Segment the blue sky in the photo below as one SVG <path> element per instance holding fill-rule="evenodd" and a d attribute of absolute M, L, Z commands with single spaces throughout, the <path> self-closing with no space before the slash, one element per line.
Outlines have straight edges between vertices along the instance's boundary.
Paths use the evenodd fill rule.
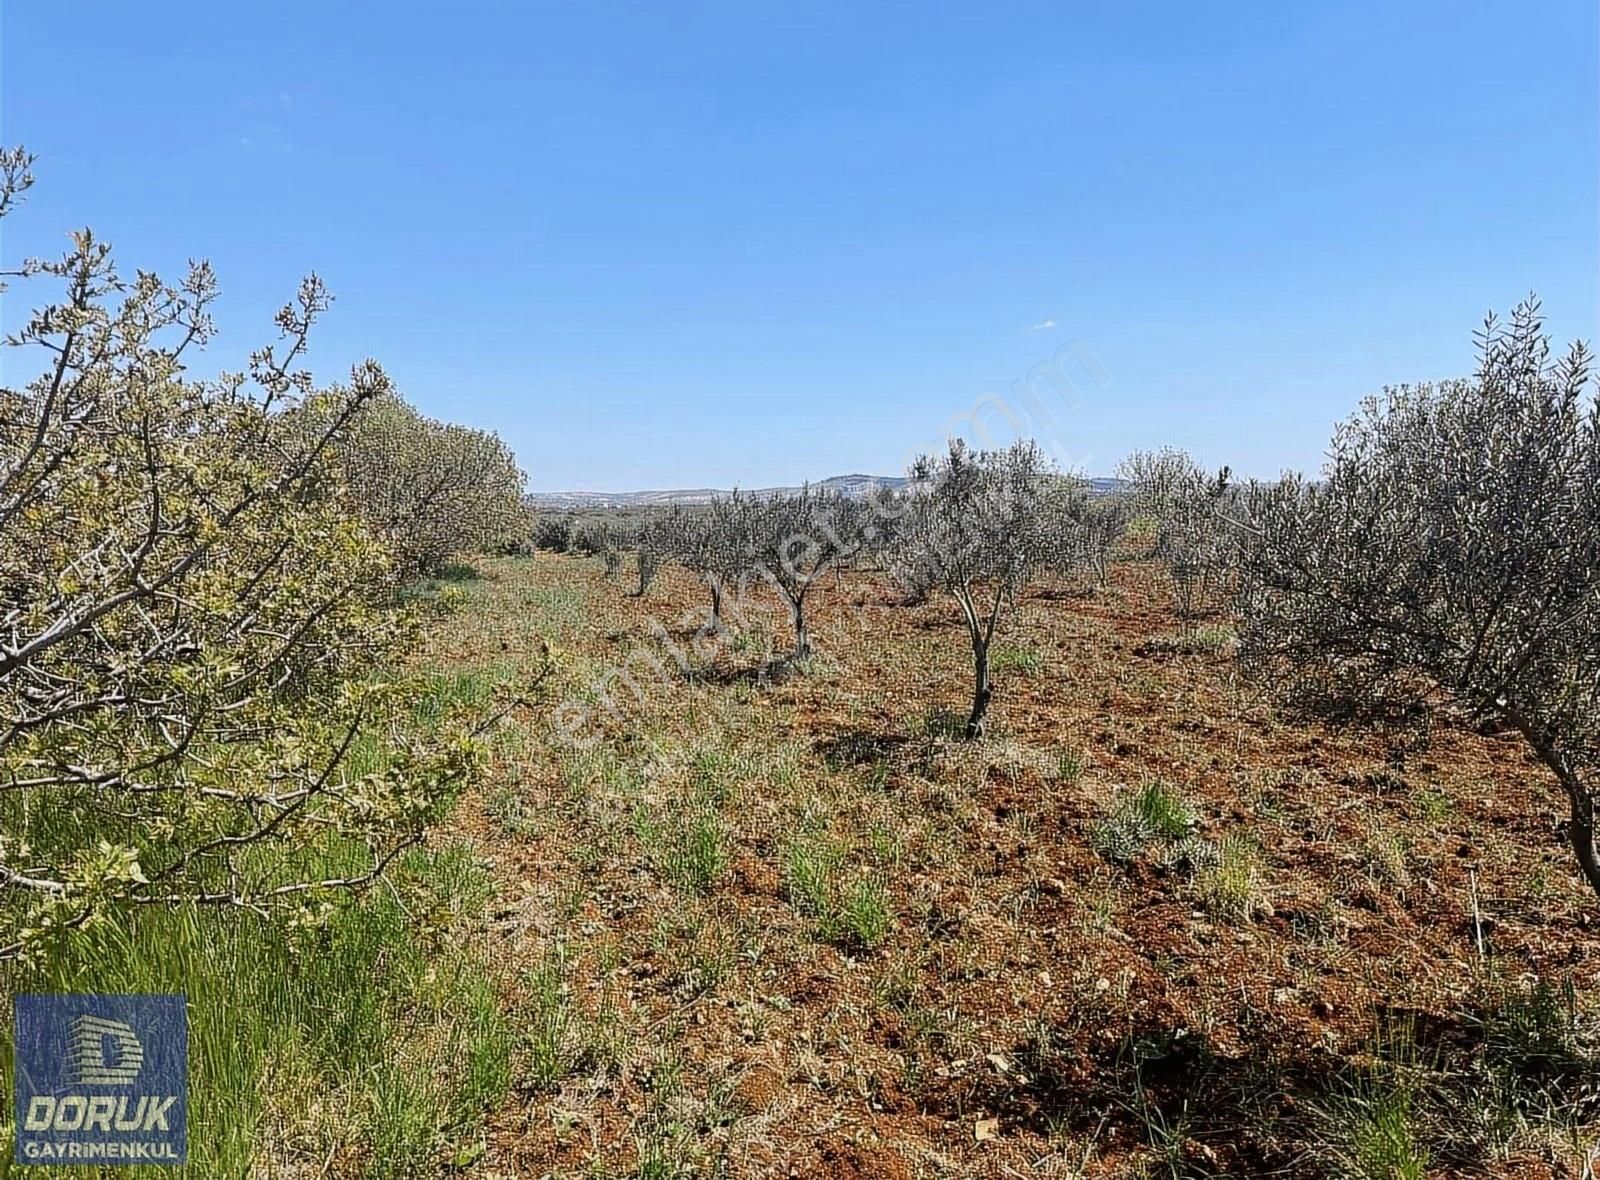
<path fill-rule="evenodd" d="M 424 411 L 500 431 L 540 489 L 772 484 L 853 471 L 892 472 L 983 404 L 996 442 L 1010 436 L 994 406 L 1025 407 L 1010 386 L 1060 354 L 1077 391 L 1073 408 L 1042 390 L 1056 453 L 1098 475 L 1130 449 L 1172 443 L 1254 475 L 1317 466 L 1332 424 L 1383 384 L 1455 375 L 1471 368 L 1471 331 L 1484 313 L 1538 289 L 1557 335 L 1593 338 L 1600 313 L 1596 6 L 1590 0 L 1533 4 L 976 4 L 258 3 L 137 5 L 13 0 L 0 13 L 0 140 L 25 143 L 40 156 L 35 195 L 4 227 L 3 259 L 58 250 L 68 228 L 88 223 L 117 245 L 122 262 L 177 275 L 189 256 L 210 257 L 223 280 L 222 330 L 204 365 L 229 366 L 270 333 L 270 312 L 315 268 L 339 296 L 311 354 L 322 378 L 372 354 Z M 13 291 L 2 318 L 14 327 L 27 296 Z"/>

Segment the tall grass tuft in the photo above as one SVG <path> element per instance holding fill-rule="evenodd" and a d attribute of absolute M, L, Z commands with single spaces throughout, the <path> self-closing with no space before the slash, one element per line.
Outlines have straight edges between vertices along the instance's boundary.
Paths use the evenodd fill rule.
<path fill-rule="evenodd" d="M 365 1174 L 374 1178 L 412 1176 L 459 1137 L 474 1135 L 483 1112 L 507 1092 L 513 1040 L 488 969 L 452 931 L 479 918 L 490 891 L 484 872 L 465 847 L 412 851 L 397 863 L 390 880 L 364 895 L 334 898 L 300 923 L 285 925 L 249 913 L 188 908 L 121 913 L 71 936 L 44 965 L 8 967 L 3 980 L 8 992 L 182 993 L 188 1000 L 189 1033 L 189 1177 L 219 1180 L 286 1169 L 350 1150 L 367 1159 Z M 9 1102 L 1 1113 L 0 1180 L 11 1176 L 14 1126 Z M 0 1064 L 10 1071 L 14 1048 L 8 1019 L 0 1033 Z M 82 1170 L 28 1167 L 27 1177 L 82 1177 Z M 330 848 L 322 851 L 330 876 L 353 854 Z M 108 1169 L 104 1175 L 140 1177 L 140 1169 Z"/>

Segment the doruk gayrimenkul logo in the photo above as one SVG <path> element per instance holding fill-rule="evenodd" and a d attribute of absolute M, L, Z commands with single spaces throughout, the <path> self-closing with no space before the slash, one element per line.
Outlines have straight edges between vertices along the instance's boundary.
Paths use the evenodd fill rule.
<path fill-rule="evenodd" d="M 182 1164 L 187 1158 L 187 1017 L 182 995 L 100 995 L 34 994 L 15 997 L 15 1161 L 19 1164 Z"/>

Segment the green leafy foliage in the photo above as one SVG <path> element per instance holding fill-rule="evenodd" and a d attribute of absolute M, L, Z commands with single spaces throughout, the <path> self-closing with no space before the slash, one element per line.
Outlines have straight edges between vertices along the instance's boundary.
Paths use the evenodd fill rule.
<path fill-rule="evenodd" d="M 364 520 L 389 544 L 402 574 L 435 573 L 456 553 L 495 550 L 522 542 L 531 526 L 523 495 L 524 476 L 509 448 L 493 433 L 425 417 L 390 389 L 366 402 L 331 447 L 334 468 Z M 302 412 L 301 430 L 324 430 L 329 412 L 336 412 L 338 393 L 313 401 Z"/>
<path fill-rule="evenodd" d="M 426 827 L 479 762 L 464 716 L 417 725 L 428 684 L 387 671 L 415 634 L 416 616 L 395 606 L 396 563 L 389 547 L 351 507 L 335 459 L 366 411 L 393 398 L 386 375 L 372 361 L 356 366 L 347 385 L 318 391 L 297 364 L 330 296 L 313 276 L 277 317 L 280 341 L 253 354 L 246 372 L 207 382 L 188 376 L 184 357 L 209 337 L 216 280 L 200 263 L 175 287 L 146 272 L 123 278 L 105 245 L 85 229 L 59 260 L 29 264 L 23 276 L 58 289 L 6 342 L 20 355 L 40 358 L 35 378 L 0 390 L 0 832 L 0 959 L 60 954 L 63 941 L 120 907 L 190 903 L 320 915 L 331 891 L 368 883 Z M 26 186 L 21 156 L 0 159 L 0 208 Z M 338 869 L 329 872 L 323 850 L 338 847 Z"/>

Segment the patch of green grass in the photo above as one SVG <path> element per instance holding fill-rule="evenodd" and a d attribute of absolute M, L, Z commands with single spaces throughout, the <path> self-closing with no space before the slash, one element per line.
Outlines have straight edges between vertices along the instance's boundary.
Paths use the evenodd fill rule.
<path fill-rule="evenodd" d="M 822 834 L 805 834 L 792 839 L 784 853 L 784 882 L 786 894 L 791 903 L 801 914 L 821 920 L 827 920 L 833 913 L 839 886 L 839 877 L 845 858 L 845 849 L 837 842 Z"/>
<path fill-rule="evenodd" d="M 990 652 L 990 663 L 991 671 L 996 674 L 1012 673 L 1022 675 L 1035 675 L 1044 667 L 1045 659 L 1043 652 L 1038 648 L 1027 645 L 999 645 Z"/>
<path fill-rule="evenodd" d="M 759 768 L 747 757 L 721 746 L 708 746 L 694 751 L 689 763 L 689 784 L 692 795 L 705 806 L 721 808 L 729 802 L 740 782 L 759 773 Z"/>
<path fill-rule="evenodd" d="M 699 811 L 680 820 L 669 829 L 658 852 L 663 873 L 675 885 L 687 892 L 703 895 L 710 892 L 727 871 L 729 863 L 728 836 L 723 822 L 711 812 Z"/>
<path fill-rule="evenodd" d="M 873 949 L 882 943 L 893 927 L 894 915 L 884 871 L 878 867 L 847 878 L 845 868 L 851 851 L 844 843 L 824 833 L 810 832 L 791 839 L 784 852 L 784 883 L 786 896 L 798 912 L 815 920 L 820 938 L 863 949 Z"/>
<path fill-rule="evenodd" d="M 1527 983 L 1496 985 L 1491 989 L 1485 1011 L 1473 1020 L 1482 1026 L 1486 1059 L 1492 1067 L 1525 1078 L 1545 1078 L 1567 1074 L 1578 1075 L 1600 1070 L 1600 1024 L 1584 1019 L 1579 1009 L 1577 987 L 1570 974 L 1555 984 L 1542 976 Z"/>
<path fill-rule="evenodd" d="M 1429 1172 L 1430 1153 L 1419 1135 L 1413 1090 L 1390 1077 L 1370 1075 L 1357 1080 L 1330 1106 L 1327 1115 L 1334 1132 L 1334 1154 L 1345 1166 L 1346 1174 L 1364 1180 L 1425 1180 Z"/>
<path fill-rule="evenodd" d="M 567 636 L 581 628 L 587 617 L 587 597 L 577 588 L 559 583 L 532 583 L 523 592 L 522 605 L 535 622 L 538 631 L 548 639 Z"/>
<path fill-rule="evenodd" d="M 1428 788 L 1424 788 L 1417 791 L 1411 799 L 1420 819 L 1429 826 L 1435 827 L 1443 823 L 1449 818 L 1453 805 L 1449 797 L 1439 790 Z"/>
<path fill-rule="evenodd" d="M 47 966 L 8 965 L 2 981 L 9 992 L 139 992 L 186 994 L 189 1020 L 189 1175 L 223 1178 L 259 1175 L 263 1151 L 288 1166 L 314 1167 L 337 1150 L 355 1150 L 369 1160 L 368 1176 L 399 1177 L 418 1174 L 450 1138 L 473 1135 L 485 1111 L 503 1098 L 509 1083 L 512 1034 L 498 1007 L 495 982 L 463 933 L 477 925 L 491 889 L 482 867 L 465 848 L 451 846 L 434 851 L 415 850 L 396 862 L 389 882 L 360 895 L 332 898 L 329 911 L 311 910 L 299 925 L 269 922 L 246 912 L 183 908 L 116 914 L 69 937 Z M 310 868 L 341 872 L 349 856 L 333 849 L 301 850 Z M 0 1033 L 0 1065 L 10 1070 L 12 1051 L 9 1022 Z M 28 1168 L 29 1177 L 77 1176 L 73 1169 Z M 0 1154 L 0 1177 L 12 1175 L 10 1143 Z M 142 1169 L 116 1169 L 103 1174 L 138 1178 Z M 10 1138 L 9 1106 L 0 1127 Z"/>
<path fill-rule="evenodd" d="M 857 878 L 845 891 L 838 913 L 838 924 L 851 942 L 868 949 L 876 947 L 886 938 L 893 925 L 893 916 L 886 883 L 878 874 L 868 873 Z"/>
<path fill-rule="evenodd" d="M 429 677 L 427 693 L 417 702 L 414 719 L 422 726 L 435 726 L 452 713 L 462 709 L 481 710 L 490 703 L 499 684 L 514 678 L 514 670 L 464 670 L 434 673 Z"/>
<path fill-rule="evenodd" d="M 1058 783 L 1069 788 L 1077 785 L 1081 780 L 1084 769 L 1084 761 L 1081 751 L 1074 749 L 1067 749 L 1059 752 L 1056 763 L 1055 778 Z"/>
<path fill-rule="evenodd" d="M 536 1089 L 548 1089 L 565 1076 L 571 1064 L 570 1037 L 573 1022 L 568 992 L 566 963 L 558 949 L 552 949 L 525 974 L 526 996 L 519 1018 L 523 1031 L 523 1052 L 527 1084 Z"/>
<path fill-rule="evenodd" d="M 1234 627 L 1224 624 L 1208 623 L 1187 627 L 1178 631 L 1164 632 L 1151 636 L 1144 645 L 1146 650 L 1180 655 L 1223 654 L 1231 652 L 1239 640 Z"/>
<path fill-rule="evenodd" d="M 1260 855 L 1255 843 L 1245 836 L 1234 832 L 1226 836 L 1215 846 L 1216 852 L 1213 862 L 1198 869 L 1194 878 L 1195 895 L 1204 908 L 1225 918 L 1236 921 L 1250 921 L 1264 905 L 1261 889 Z"/>
<path fill-rule="evenodd" d="M 1187 835 L 1196 822 L 1195 814 L 1179 793 L 1161 780 L 1149 779 L 1136 791 L 1124 791 L 1118 795 L 1108 816 L 1092 829 L 1090 836 L 1091 845 L 1107 859 L 1119 862 L 1129 862 L 1151 843 L 1176 841 Z"/>

